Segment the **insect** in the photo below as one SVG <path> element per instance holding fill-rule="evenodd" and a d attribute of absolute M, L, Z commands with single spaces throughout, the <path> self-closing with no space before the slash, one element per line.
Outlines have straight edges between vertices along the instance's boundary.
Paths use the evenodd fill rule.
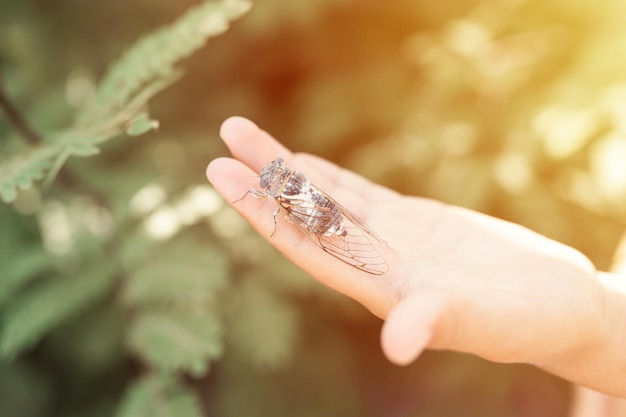
<path fill-rule="evenodd" d="M 354 214 L 308 180 L 302 172 L 285 167 L 283 158 L 277 158 L 264 167 L 260 173 L 260 187 L 264 190 L 250 189 L 235 203 L 242 200 L 249 194 L 258 199 L 273 199 L 278 205 L 274 213 L 274 230 L 270 236 L 274 236 L 277 226 L 276 219 L 282 208 L 286 213 L 285 219 L 299 228 L 307 237 L 328 254 L 357 269 L 373 275 L 381 275 L 388 271 L 389 267 L 378 248 L 382 246 L 388 247 L 387 243 L 378 236 Z"/>

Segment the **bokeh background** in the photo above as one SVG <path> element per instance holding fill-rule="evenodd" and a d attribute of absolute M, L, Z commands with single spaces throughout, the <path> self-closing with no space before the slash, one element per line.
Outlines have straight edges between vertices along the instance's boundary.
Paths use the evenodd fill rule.
<path fill-rule="evenodd" d="M 159 120 L 160 128 L 136 137 L 122 135 L 102 145 L 99 155 L 69 159 L 53 182 L 20 190 L 14 202 L 0 206 L 0 416 L 390 416 L 486 417 L 493 416 L 568 416 L 572 387 L 558 379 L 526 365 L 496 365 L 470 356 L 443 352 L 427 352 L 412 366 L 400 369 L 385 362 L 378 343 L 381 322 L 355 303 L 326 289 L 283 259 L 230 209 L 207 183 L 203 172 L 209 160 L 228 153 L 217 135 L 221 121 L 233 114 L 249 117 L 291 149 L 314 153 L 403 193 L 434 198 L 513 221 L 581 250 L 600 268 L 606 269 L 624 227 L 626 192 L 626 12 L 622 3 L 608 0 L 362 0 L 260 0 L 226 32 L 180 63 L 184 76 L 149 102 L 150 117 Z M 67 0 L 0 0 L 0 73 L 3 97 L 10 100 L 43 144 L 53 141 L 90 99 L 107 68 L 138 39 L 175 20 L 200 2 L 134 0 L 110 2 Z M 0 120 L 0 165 L 34 147 L 3 114 Z"/>

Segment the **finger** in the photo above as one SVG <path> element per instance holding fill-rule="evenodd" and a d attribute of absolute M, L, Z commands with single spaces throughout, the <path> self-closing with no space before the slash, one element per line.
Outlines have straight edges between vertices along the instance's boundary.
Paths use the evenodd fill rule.
<path fill-rule="evenodd" d="M 243 212 L 248 215 L 253 215 L 256 213 L 251 213 L 255 208 L 259 211 L 257 216 L 261 217 L 268 209 L 264 206 L 271 207 L 266 202 L 249 198 L 242 199 L 241 203 L 233 204 L 233 202 L 242 198 L 248 189 L 252 189 L 258 186 L 258 175 L 247 166 L 236 160 L 229 158 L 218 158 L 210 162 L 207 168 L 206 173 L 208 179 L 214 187 L 224 198 L 228 202 L 240 211 L 244 208 Z"/>
<path fill-rule="evenodd" d="M 277 206 L 272 199 L 262 201 L 247 197 L 233 205 L 236 210 L 264 237 L 293 262 L 323 283 L 359 301 L 376 314 L 384 315 L 395 300 L 396 296 L 390 283 L 393 279 L 390 272 L 383 277 L 373 276 L 350 266 L 333 257 L 319 248 L 292 224 L 286 223 L 281 213 L 277 218 L 276 231 L 272 236 L 274 229 L 273 212 Z M 240 199 L 248 189 L 255 188 L 258 184 L 253 171 L 241 162 L 228 158 L 218 158 L 210 163 L 207 169 L 207 177 L 218 192 L 230 202 Z M 395 266 L 390 264 L 390 269 Z"/>
<path fill-rule="evenodd" d="M 279 157 L 284 159 L 288 164 L 292 159 L 292 153 L 285 147 L 268 134 L 260 129 L 251 121 L 242 117 L 235 116 L 230 118 L 223 122 L 220 130 L 220 134 L 233 156 L 257 173 L 266 165 L 273 160 Z"/>
<path fill-rule="evenodd" d="M 373 212 L 381 208 L 382 204 L 396 199 L 398 195 L 385 187 L 377 185 L 357 174 L 342 168 L 322 158 L 307 153 L 295 153 L 294 158 L 294 163 L 307 168 L 300 168 L 308 172 L 319 173 L 318 177 L 312 174 L 311 179 L 318 178 L 315 183 L 342 205 L 355 214 L 363 221 L 368 222 Z"/>
<path fill-rule="evenodd" d="M 302 158 L 303 154 L 293 154 L 285 147 L 268 134 L 257 127 L 253 122 L 241 117 L 231 117 L 222 124 L 220 134 L 234 157 L 239 160 L 258 173 L 270 161 L 278 157 L 283 158 L 289 167 L 301 170 L 311 182 L 348 207 L 365 221 L 369 216 L 371 202 L 363 198 L 367 191 L 355 187 L 371 187 L 372 185 L 365 180 L 357 181 L 358 176 L 352 173 L 353 182 L 357 180 L 356 184 L 350 184 L 350 179 L 344 188 L 336 185 L 333 175 L 341 174 L 341 169 L 329 163 L 323 164 L 321 159 L 308 158 L 311 162 L 315 162 L 321 169 L 317 169 L 307 163 L 307 158 Z M 348 185 L 354 187 L 349 189 Z"/>
<path fill-rule="evenodd" d="M 277 206 L 272 199 L 261 200 L 245 195 L 246 191 L 258 187 L 258 178 L 250 168 L 238 161 L 230 158 L 219 158 L 212 161 L 207 168 L 207 177 L 219 193 L 264 237 L 278 248 L 283 249 L 287 241 L 293 248 L 308 242 L 300 242 L 303 236 L 297 234 L 293 227 L 284 227 L 282 216 L 278 215 L 275 235 L 271 236 L 274 231 L 273 213 Z"/>
<path fill-rule="evenodd" d="M 475 354 L 491 361 L 504 362 L 519 361 L 526 348 L 517 336 L 511 333 L 511 320 L 502 319 L 502 313 L 497 309 L 478 303 L 470 297 L 446 291 L 434 290 L 420 290 L 399 302 L 389 313 L 381 333 L 381 344 L 384 352 L 390 361 L 399 365 L 407 365 L 416 359 L 426 347 L 441 350 L 451 350 Z M 521 340 L 532 340 L 532 334 L 524 335 L 524 330 L 517 328 L 514 332 L 522 333 Z M 511 334 L 509 338 L 501 338 L 507 334 Z"/>
<path fill-rule="evenodd" d="M 462 300 L 447 292 L 435 290 L 422 290 L 414 293 L 402 300 L 389 312 L 381 332 L 381 343 L 384 353 L 391 362 L 400 365 L 407 365 L 414 361 L 423 351 L 427 347 L 439 349 L 459 350 L 465 352 L 473 352 L 473 342 L 467 338 L 466 327 L 468 317 L 474 318 L 468 310 L 461 308 Z"/>
<path fill-rule="evenodd" d="M 220 131 L 221 136 L 234 158 L 238 159 L 257 173 L 270 162 L 277 158 L 282 158 L 290 168 L 302 170 L 308 178 L 328 192 L 333 192 L 330 188 L 332 182 L 324 172 L 319 172 L 304 164 L 287 148 L 251 121 L 242 117 L 235 116 L 228 119 L 222 124 Z"/>
<path fill-rule="evenodd" d="M 251 121 L 242 117 L 235 116 L 228 119 L 221 125 L 220 134 L 233 156 L 245 164 L 257 173 L 270 162 L 279 157 L 285 160 L 286 165 L 292 168 L 302 170 L 309 179 L 328 192 L 332 192 L 332 180 L 328 179 L 324 172 L 319 172 L 303 163 L 288 149 L 266 132 L 262 130 Z"/>
<path fill-rule="evenodd" d="M 417 292 L 406 298 L 396 305 L 387 317 L 381 332 L 381 344 L 384 353 L 391 362 L 403 366 L 412 363 L 423 351 L 430 342 L 433 336 L 433 327 L 441 315 L 444 301 L 441 297 L 429 297 L 423 292 Z"/>
<path fill-rule="evenodd" d="M 394 199 L 398 197 L 398 193 L 380 185 L 376 184 L 353 172 L 340 167 L 333 163 L 317 156 L 305 153 L 298 153 L 295 157 L 299 163 L 301 162 L 316 170 L 325 174 L 330 180 L 336 189 L 352 190 L 354 192 L 358 193 L 361 198 L 366 201 L 379 203 Z"/>

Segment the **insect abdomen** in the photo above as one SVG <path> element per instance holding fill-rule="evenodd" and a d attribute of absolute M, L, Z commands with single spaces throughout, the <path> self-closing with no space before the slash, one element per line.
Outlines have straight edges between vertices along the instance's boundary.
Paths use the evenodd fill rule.
<path fill-rule="evenodd" d="M 310 195 L 312 202 L 317 206 L 328 210 L 323 211 L 319 211 L 320 216 L 311 216 L 309 225 L 316 234 L 324 235 L 328 236 L 333 235 L 342 235 L 346 233 L 343 227 L 343 217 L 340 208 L 332 201 L 327 198 L 322 194 L 313 189 Z"/>

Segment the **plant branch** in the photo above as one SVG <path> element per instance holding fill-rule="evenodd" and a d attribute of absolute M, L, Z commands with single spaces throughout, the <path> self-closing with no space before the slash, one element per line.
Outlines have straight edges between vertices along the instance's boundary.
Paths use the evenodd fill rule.
<path fill-rule="evenodd" d="M 18 110 L 12 103 L 4 90 L 1 78 L 0 79 L 0 106 L 6 115 L 8 120 L 28 143 L 34 145 L 42 142 L 40 136 L 32 129 L 30 127 L 24 118 Z"/>

